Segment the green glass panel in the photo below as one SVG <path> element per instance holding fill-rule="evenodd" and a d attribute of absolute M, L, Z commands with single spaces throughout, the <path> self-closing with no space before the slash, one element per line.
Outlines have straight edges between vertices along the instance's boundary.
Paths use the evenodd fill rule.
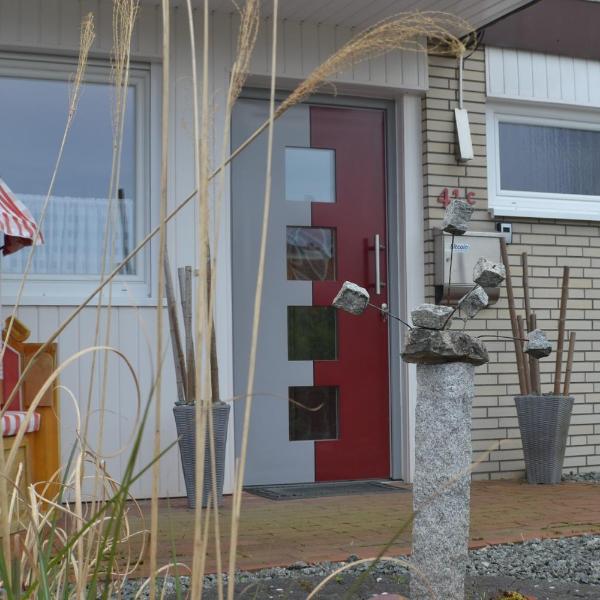
<path fill-rule="evenodd" d="M 329 228 L 307 227 L 287 227 L 287 280 L 309 280 L 318 281 L 335 279 L 335 230 Z"/>
<path fill-rule="evenodd" d="M 337 356 L 336 331 L 336 313 L 334 308 L 329 306 L 288 306 L 288 360 L 335 360 Z"/>
<path fill-rule="evenodd" d="M 322 386 L 306 387 L 289 387 L 289 441 L 328 440 L 338 439 L 338 388 L 331 386 Z"/>

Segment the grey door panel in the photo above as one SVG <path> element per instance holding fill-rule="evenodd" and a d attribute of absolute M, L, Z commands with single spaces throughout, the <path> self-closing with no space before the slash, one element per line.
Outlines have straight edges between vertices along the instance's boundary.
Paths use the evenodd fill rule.
<path fill-rule="evenodd" d="M 311 386 L 313 382 L 313 364 L 309 361 L 287 361 L 287 305 L 312 305 L 312 285 L 310 281 L 287 281 L 286 248 L 286 225 L 308 226 L 311 222 L 311 202 L 285 202 L 285 146 L 310 147 L 309 108 L 297 105 L 276 122 L 274 140 L 272 193 L 256 371 L 246 470 L 245 485 L 306 482 L 315 480 L 314 441 L 289 442 L 288 401 L 288 386 Z M 231 171 L 232 191 L 233 312 L 234 392 L 236 397 L 245 395 L 250 350 L 254 299 L 263 213 L 267 147 L 266 131 L 234 160 Z M 232 148 L 237 148 L 268 117 L 268 103 L 258 100 L 239 100 L 234 109 L 232 131 Z M 246 400 L 236 400 L 234 404 L 236 457 L 239 457 Z"/>

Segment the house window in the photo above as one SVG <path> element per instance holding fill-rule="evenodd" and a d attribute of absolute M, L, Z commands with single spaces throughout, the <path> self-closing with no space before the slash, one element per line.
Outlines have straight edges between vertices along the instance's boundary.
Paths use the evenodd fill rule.
<path fill-rule="evenodd" d="M 516 106 L 502 108 L 490 106 L 487 117 L 489 208 L 494 215 L 548 218 L 562 218 L 591 220 L 600 218 L 600 119 L 583 111 Z"/>
<path fill-rule="evenodd" d="M 87 281 L 90 288 L 102 272 L 110 272 L 136 245 L 149 225 L 148 181 L 148 113 L 149 71 L 140 66 L 132 69 L 127 93 L 117 192 L 111 200 L 109 192 L 113 167 L 115 90 L 108 65 L 92 64 L 86 71 L 86 78 L 81 87 L 80 98 L 66 142 L 42 229 L 46 244 L 36 248 L 30 272 L 33 283 L 41 281 L 47 283 L 38 287 L 42 295 L 61 294 L 61 287 L 47 285 L 48 279 L 62 281 L 74 294 L 76 281 L 80 292 Z M 26 204 L 38 222 L 49 187 L 67 120 L 72 78 L 76 65 L 69 61 L 11 59 L 0 60 L 0 128 L 4 142 L 0 146 L 0 174 L 18 198 Z M 141 254 L 124 268 L 119 279 L 124 290 L 146 282 L 145 254 Z M 3 275 L 16 280 L 24 270 L 29 253 L 27 249 L 1 259 Z"/>

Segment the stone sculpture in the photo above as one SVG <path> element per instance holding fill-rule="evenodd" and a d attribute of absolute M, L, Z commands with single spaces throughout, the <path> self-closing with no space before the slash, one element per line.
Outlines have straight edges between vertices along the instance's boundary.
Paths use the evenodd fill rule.
<path fill-rule="evenodd" d="M 415 411 L 415 466 L 413 490 L 413 507 L 414 511 L 412 555 L 411 600 L 429 600 L 433 597 L 448 600 L 464 600 L 469 533 L 471 460 L 472 455 L 471 432 L 471 410 L 474 393 L 474 367 L 488 362 L 488 352 L 480 339 L 462 331 L 448 330 L 457 310 L 447 306 L 421 304 L 411 312 L 413 325 L 406 334 L 402 351 L 403 361 L 417 364 L 417 395 Z M 480 257 L 473 271 L 474 288 L 459 301 L 458 308 L 462 319 L 473 319 L 489 302 L 485 288 L 499 287 L 506 275 L 505 266 Z M 333 302 L 335 306 L 358 316 L 370 305 L 368 292 L 355 284 L 346 281 Z M 463 201 L 454 199 L 447 208 L 443 224 L 444 231 L 461 236 L 467 231 L 473 208 Z M 529 333 L 525 351 L 536 357 L 547 356 L 552 348 L 541 329 Z"/>

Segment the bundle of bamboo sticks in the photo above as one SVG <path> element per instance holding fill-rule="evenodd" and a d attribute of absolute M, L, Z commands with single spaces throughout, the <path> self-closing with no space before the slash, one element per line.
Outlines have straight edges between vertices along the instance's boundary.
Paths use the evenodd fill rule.
<path fill-rule="evenodd" d="M 518 376 L 521 395 L 542 395 L 540 376 L 539 359 L 525 353 L 524 348 L 527 333 L 536 329 L 537 321 L 535 312 L 531 309 L 530 295 L 528 256 L 526 252 L 522 253 L 521 258 L 525 316 L 517 315 L 506 241 L 500 238 L 502 259 L 506 270 L 506 284 L 512 332 L 515 349 Z M 569 267 L 565 266 L 563 271 L 556 354 L 554 375 L 553 394 L 560 395 L 563 366 L 563 354 L 565 334 L 566 316 L 569 292 Z M 562 396 L 568 396 L 572 371 L 574 349 L 576 338 L 575 332 L 570 332 L 564 381 L 562 387 Z"/>
<path fill-rule="evenodd" d="M 173 355 L 175 368 L 178 404 L 195 404 L 195 355 L 192 322 L 192 266 L 187 266 L 178 268 L 178 274 L 185 340 L 185 352 L 181 338 L 176 297 L 168 257 L 165 252 L 163 267 L 165 272 L 165 289 Z"/>

